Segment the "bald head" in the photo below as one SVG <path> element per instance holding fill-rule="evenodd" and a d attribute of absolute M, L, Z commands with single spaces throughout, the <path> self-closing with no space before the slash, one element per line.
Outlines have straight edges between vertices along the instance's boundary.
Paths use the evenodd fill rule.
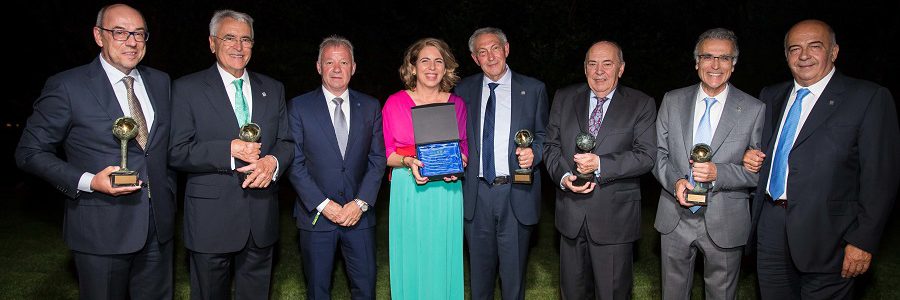
<path fill-rule="evenodd" d="M 802 86 L 809 86 L 818 82 L 829 74 L 833 69 L 839 50 L 835 37 L 835 33 L 829 25 L 819 20 L 804 20 L 794 25 L 787 33 L 785 37 L 785 53 L 788 65 L 796 82 Z"/>

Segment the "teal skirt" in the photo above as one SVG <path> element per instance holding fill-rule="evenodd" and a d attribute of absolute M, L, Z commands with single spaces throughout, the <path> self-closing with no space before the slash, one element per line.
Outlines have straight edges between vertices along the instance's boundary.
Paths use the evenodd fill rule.
<path fill-rule="evenodd" d="M 391 175 L 389 225 L 389 247 L 391 295 L 392 299 L 464 299 L 463 250 L 463 200 L 460 181 L 449 183 L 442 181 L 431 181 L 424 185 L 417 185 L 409 169 L 405 168 L 393 168 Z"/>

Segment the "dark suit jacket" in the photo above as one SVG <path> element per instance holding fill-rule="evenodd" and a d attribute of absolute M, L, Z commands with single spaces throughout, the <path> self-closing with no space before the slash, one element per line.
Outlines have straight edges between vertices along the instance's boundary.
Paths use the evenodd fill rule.
<path fill-rule="evenodd" d="M 545 131 L 548 115 L 547 94 L 544 83 L 532 78 L 511 71 L 511 91 L 512 102 L 511 121 L 509 137 L 508 167 L 511 173 L 520 167 L 515 152 L 517 146 L 513 139 L 517 131 L 524 129 L 531 131 L 534 137 L 532 148 L 534 153 L 533 172 L 533 184 L 512 184 L 510 192 L 511 205 L 515 216 L 521 224 L 532 225 L 538 222 L 540 215 L 541 183 L 541 166 Z M 467 132 L 470 143 L 474 143 L 470 148 L 470 153 L 463 183 L 465 219 L 469 220 L 473 219 L 477 198 L 477 185 L 481 155 L 481 110 L 482 102 L 488 99 L 481 99 L 484 74 L 480 73 L 463 79 L 456 87 L 455 93 L 464 99 L 468 112 Z"/>
<path fill-rule="evenodd" d="M 896 198 L 900 173 L 900 132 L 893 98 L 888 90 L 870 82 L 848 77 L 836 71 L 797 135 L 788 160 L 790 174 L 787 180 L 787 197 L 788 203 L 786 219 L 787 247 L 798 270 L 805 272 L 839 272 L 842 266 L 844 246 L 849 243 L 871 253 L 876 253 L 884 226 Z M 753 224 L 757 225 L 765 198 L 777 132 L 793 86 L 793 80 L 762 89 L 760 97 L 766 104 L 765 123 L 762 138 L 762 148 L 767 155 L 760 172 L 759 183 L 754 202 Z"/>
<path fill-rule="evenodd" d="M 170 166 L 187 174 L 185 195 L 184 232 L 185 247 L 195 251 L 209 253 L 234 252 L 244 248 L 251 234 L 256 244 L 261 247 L 272 245 L 278 238 L 278 212 L 277 189 L 283 173 L 290 165 L 294 152 L 287 121 L 286 106 L 282 84 L 267 76 L 250 72 L 249 77 L 253 93 L 251 122 L 258 124 L 261 128 L 261 156 L 272 155 L 277 158 L 279 165 L 277 180 L 264 189 L 242 189 L 240 177 L 230 166 L 230 142 L 238 137 L 239 127 L 220 75 L 215 65 L 208 69 L 182 77 L 173 83 L 173 109 L 170 157 Z M 240 166 L 241 161 L 236 159 L 236 164 Z"/>
<path fill-rule="evenodd" d="M 598 184 L 590 194 L 579 194 L 559 189 L 559 182 L 566 172 L 576 173 L 573 158 L 576 153 L 575 137 L 582 132 L 588 132 L 588 116 L 591 110 L 589 101 L 590 89 L 586 83 L 573 85 L 559 90 L 553 98 L 545 145 L 544 161 L 556 191 L 556 226 L 562 235 L 571 239 L 575 238 L 584 223 L 591 239 L 596 244 L 612 244 L 632 242 L 640 237 L 640 176 L 651 170 L 656 156 L 656 133 L 654 125 L 656 118 L 656 106 L 653 99 L 640 91 L 619 85 L 616 89 L 596 139 L 596 146 L 593 153 L 599 155 L 601 171 Z"/>
<path fill-rule="evenodd" d="M 289 174 L 291 183 L 299 196 L 294 210 L 298 228 L 310 231 L 332 231 L 338 226 L 323 216 L 319 218 L 315 227 L 311 224 L 317 212 L 316 207 L 327 198 L 343 205 L 357 198 L 369 204 L 369 211 L 364 213 L 354 228 L 369 228 L 375 225 L 375 206 L 386 163 L 382 129 L 380 102 L 374 98 L 351 89 L 349 95 L 350 114 L 349 119 L 350 131 L 344 157 L 342 158 L 327 103 L 321 87 L 292 99 L 289 106 L 289 122 L 292 136 L 295 143 L 294 151 L 295 155 Z"/>
<path fill-rule="evenodd" d="M 175 206 L 175 174 L 167 168 L 167 155 L 170 115 L 170 80 L 167 74 L 152 68 L 137 66 L 156 115 L 150 129 L 146 151 L 142 150 L 134 139 L 128 142 L 127 168 L 139 172 L 139 179 L 150 186 L 131 194 L 115 197 L 98 192 L 87 193 L 77 190 L 79 180 L 84 172 L 97 173 L 108 166 L 118 166 L 121 160 L 120 143 L 111 133 L 113 121 L 124 114 L 98 58 L 89 64 L 59 73 L 48 79 L 39 99 L 34 103 L 34 112 L 29 118 L 16 151 L 16 162 L 20 168 L 45 180 L 71 199 L 65 202 L 64 240 L 71 250 L 102 255 L 131 253 L 140 250 L 147 240 L 151 204 L 148 196 L 152 194 L 152 206 L 159 242 L 167 242 L 173 237 Z M 61 160 L 58 151 L 61 146 L 66 158 Z"/>
<path fill-rule="evenodd" d="M 758 183 L 758 174 L 752 173 L 742 167 L 742 158 L 748 146 L 759 144 L 763 123 L 764 105 L 759 101 L 730 84 L 720 120 L 715 130 L 710 145 L 713 152 L 712 162 L 717 166 L 717 178 L 708 198 L 708 205 L 703 215 L 706 226 L 706 231 L 716 245 L 723 248 L 731 248 L 744 245 L 747 241 L 750 231 L 750 215 L 749 192 Z M 675 183 L 690 173 L 690 153 L 694 144 L 694 112 L 701 86 L 697 84 L 667 92 L 660 107 L 656 126 L 658 150 L 656 163 L 653 173 L 662 186 L 654 226 L 661 234 L 668 234 L 675 230 L 682 216 L 686 213 L 686 209 L 679 204 L 673 193 Z"/>

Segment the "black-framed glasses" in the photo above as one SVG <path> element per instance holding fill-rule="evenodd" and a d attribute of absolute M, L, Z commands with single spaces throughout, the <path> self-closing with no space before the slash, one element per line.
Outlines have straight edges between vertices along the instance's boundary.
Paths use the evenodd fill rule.
<path fill-rule="evenodd" d="M 105 31 L 110 32 L 114 40 L 121 41 L 126 41 L 129 37 L 134 36 L 135 40 L 139 42 L 144 42 L 148 41 L 149 37 L 149 32 L 143 30 L 133 31 L 128 31 L 120 28 L 112 29 L 108 29 L 98 26 L 97 28 Z"/>
<path fill-rule="evenodd" d="M 710 54 L 702 54 L 697 56 L 699 61 L 701 62 L 708 63 L 712 62 L 715 60 L 719 60 L 720 62 L 724 62 L 729 63 L 733 62 L 736 57 L 734 56 L 728 55 L 714 56 Z"/>
<path fill-rule="evenodd" d="M 248 48 L 252 48 L 254 44 L 254 40 L 248 37 L 244 37 L 238 38 L 231 35 L 227 35 L 223 37 L 219 37 L 214 35 L 211 36 L 223 41 L 226 46 L 234 46 L 239 42 L 244 47 Z"/>

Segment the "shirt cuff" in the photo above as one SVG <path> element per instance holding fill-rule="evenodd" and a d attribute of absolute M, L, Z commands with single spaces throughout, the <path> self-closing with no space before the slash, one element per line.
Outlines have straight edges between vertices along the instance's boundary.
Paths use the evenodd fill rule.
<path fill-rule="evenodd" d="M 594 172 L 595 177 L 598 178 L 600 177 L 601 171 L 601 166 L 598 158 L 598 164 L 596 170 Z"/>
<path fill-rule="evenodd" d="M 564 180 L 568 177 L 572 175 L 572 173 L 570 172 L 566 172 L 560 180 L 559 182 L 560 186 L 560 189 L 565 191 L 566 189 L 565 185 L 563 183 Z"/>
<path fill-rule="evenodd" d="M 85 192 L 92 193 L 93 191 L 91 188 L 91 183 L 95 175 L 87 172 L 85 172 L 80 178 L 78 184 L 78 190 Z"/>
<path fill-rule="evenodd" d="M 278 160 L 274 155 L 269 155 L 272 156 L 274 160 L 275 158 L 276 164 L 276 168 L 272 176 L 272 181 L 276 181 L 277 179 L 277 174 L 279 174 L 280 164 Z"/>
<path fill-rule="evenodd" d="M 235 170 L 236 168 L 235 162 L 235 158 L 234 157 L 230 157 L 230 164 L 231 170 Z"/>
<path fill-rule="evenodd" d="M 327 197 L 326 199 L 317 206 L 316 209 L 318 212 L 322 212 L 330 201 Z"/>

